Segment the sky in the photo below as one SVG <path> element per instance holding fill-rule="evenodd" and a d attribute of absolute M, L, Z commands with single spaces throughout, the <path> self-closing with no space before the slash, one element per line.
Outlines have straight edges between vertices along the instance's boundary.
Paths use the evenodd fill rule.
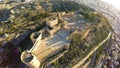
<path fill-rule="evenodd" d="M 112 5 L 118 9 L 120 10 L 120 0 L 100 0 L 106 2 Z"/>

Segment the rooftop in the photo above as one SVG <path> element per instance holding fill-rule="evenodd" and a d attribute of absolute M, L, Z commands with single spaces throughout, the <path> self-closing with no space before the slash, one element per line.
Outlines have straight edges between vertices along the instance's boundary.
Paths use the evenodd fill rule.
<path fill-rule="evenodd" d="M 42 43 L 38 42 L 32 51 L 33 53 L 37 55 L 44 51 L 48 48 L 50 47 L 48 46 L 60 46 L 61 44 L 61 46 L 66 44 L 70 42 L 69 41 L 65 39 L 71 34 L 67 31 L 62 29 L 60 30 L 53 36 L 49 38 L 42 40 Z M 41 48 L 41 49 L 40 50 L 40 48 Z"/>

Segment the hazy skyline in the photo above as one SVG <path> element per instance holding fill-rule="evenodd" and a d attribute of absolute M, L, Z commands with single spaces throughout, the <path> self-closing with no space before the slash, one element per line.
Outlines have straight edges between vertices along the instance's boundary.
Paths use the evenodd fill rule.
<path fill-rule="evenodd" d="M 120 10 L 120 0 L 100 0 L 106 2 L 112 5 L 118 9 Z"/>

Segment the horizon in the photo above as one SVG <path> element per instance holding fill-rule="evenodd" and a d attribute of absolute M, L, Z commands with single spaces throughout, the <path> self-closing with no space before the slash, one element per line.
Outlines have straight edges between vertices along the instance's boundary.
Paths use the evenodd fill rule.
<path fill-rule="evenodd" d="M 103 1 L 111 5 L 120 10 L 120 3 L 119 5 L 120 1 L 120 0 L 100 0 Z"/>

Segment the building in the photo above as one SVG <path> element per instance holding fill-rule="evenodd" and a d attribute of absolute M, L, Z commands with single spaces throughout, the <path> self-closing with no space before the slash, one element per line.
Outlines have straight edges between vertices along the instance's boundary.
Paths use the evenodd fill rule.
<path fill-rule="evenodd" d="M 32 68 L 39 68 L 40 64 L 40 63 L 37 59 L 37 57 L 33 55 L 27 50 L 25 51 L 21 54 L 21 61 L 24 63 L 28 66 Z"/>
<path fill-rule="evenodd" d="M 36 38 L 34 34 L 31 38 L 35 39 L 34 40 L 34 44 L 33 47 L 29 50 L 24 51 L 21 55 L 21 59 L 23 63 L 24 63 L 30 67 L 38 68 L 42 66 L 41 64 L 49 58 L 54 55 L 58 53 L 62 50 L 67 49 L 69 48 L 70 42 L 71 41 L 67 40 L 68 37 L 71 33 L 71 31 L 67 29 L 61 27 L 60 23 L 58 22 L 58 18 L 56 17 L 49 17 L 51 18 L 47 18 L 46 21 L 46 26 L 37 33 L 38 34 L 40 35 Z"/>
<path fill-rule="evenodd" d="M 47 29 L 46 29 L 49 34 L 52 35 L 56 32 L 61 28 L 61 26 L 58 22 L 58 18 L 56 17 L 49 17 L 51 18 L 47 18 L 46 21 Z"/>
<path fill-rule="evenodd" d="M 58 23 L 58 18 L 56 17 L 50 17 L 46 19 L 46 26 L 43 28 L 38 32 L 33 32 L 30 37 L 32 39 L 33 43 L 34 43 L 39 35 L 42 35 L 40 36 L 42 40 L 43 39 L 49 36 L 51 36 L 59 30 L 61 29 L 61 24 Z"/>

